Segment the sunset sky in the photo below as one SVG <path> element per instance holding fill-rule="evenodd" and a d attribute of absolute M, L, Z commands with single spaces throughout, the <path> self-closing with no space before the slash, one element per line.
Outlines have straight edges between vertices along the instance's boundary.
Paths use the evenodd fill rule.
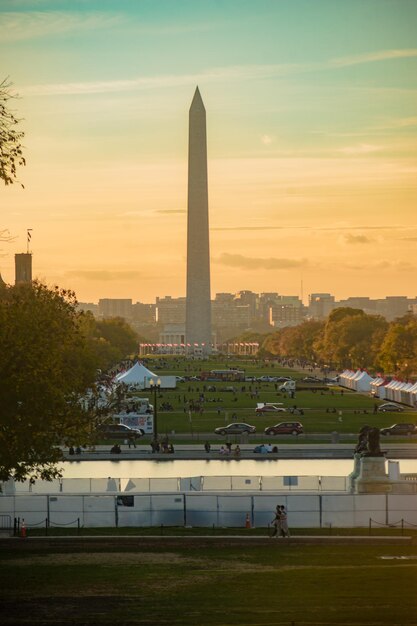
<path fill-rule="evenodd" d="M 94 302 L 110 296 L 152 303 L 157 295 L 185 296 L 188 110 L 197 84 L 206 105 L 208 132 L 210 229 L 212 293 L 247 289 L 300 295 L 302 281 L 305 302 L 311 292 L 332 292 L 337 299 L 349 296 L 417 295 L 416 275 L 417 265 L 417 1 L 408 0 L 0 0 L 2 78 L 9 76 L 21 98 L 13 104 L 23 130 L 27 167 L 19 171 L 21 186 L 0 187 L 1 229 L 8 229 L 17 239 L 1 245 L 0 271 L 6 282 L 14 282 L 14 253 L 26 250 L 26 228 L 32 228 L 33 274 L 48 283 L 74 289 L 80 301 Z"/>

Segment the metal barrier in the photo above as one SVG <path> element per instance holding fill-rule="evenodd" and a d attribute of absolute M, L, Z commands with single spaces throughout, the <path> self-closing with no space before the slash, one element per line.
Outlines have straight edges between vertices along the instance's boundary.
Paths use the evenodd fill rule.
<path fill-rule="evenodd" d="M 0 515 L 0 530 L 4 530 L 9 531 L 12 529 L 12 519 L 10 515 Z"/>

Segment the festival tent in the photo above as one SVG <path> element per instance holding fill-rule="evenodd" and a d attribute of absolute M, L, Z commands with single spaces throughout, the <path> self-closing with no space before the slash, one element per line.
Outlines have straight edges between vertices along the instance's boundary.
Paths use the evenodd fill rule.
<path fill-rule="evenodd" d="M 396 400 L 395 399 L 395 389 L 402 385 L 402 381 L 396 380 L 398 379 L 393 379 L 386 387 L 386 399 L 392 401 Z"/>
<path fill-rule="evenodd" d="M 407 399 L 407 391 L 413 386 L 411 385 L 413 384 L 404 382 L 403 385 L 395 390 L 395 399 L 396 401 L 401 403 L 405 403 Z"/>
<path fill-rule="evenodd" d="M 355 375 L 352 379 L 352 388 L 357 391 L 362 392 L 369 392 L 371 388 L 370 383 L 374 380 L 366 371 L 362 371 L 358 370 Z"/>
<path fill-rule="evenodd" d="M 156 380 L 159 377 L 146 368 L 142 363 L 136 362 L 134 366 L 125 372 L 121 373 L 116 376 L 116 382 L 120 384 L 121 383 L 131 386 L 135 386 L 135 385 L 143 387 L 146 380 L 152 378 Z"/>
<path fill-rule="evenodd" d="M 417 408 L 417 381 L 408 391 L 407 393 L 408 397 L 406 403 L 411 406 Z"/>
<path fill-rule="evenodd" d="M 390 380 L 380 377 L 378 377 L 372 381 L 371 386 L 371 392 L 373 396 L 381 399 L 385 399 L 386 395 L 386 386 L 388 385 L 389 381 Z"/>
<path fill-rule="evenodd" d="M 349 383 L 351 378 L 355 373 L 352 371 L 347 369 L 342 372 L 339 377 L 339 385 L 346 387 L 350 387 Z"/>
<path fill-rule="evenodd" d="M 115 380 L 116 384 L 125 384 L 129 386 L 135 386 L 142 389 L 150 389 L 151 387 L 150 382 L 151 380 L 161 388 L 169 389 L 176 388 L 177 381 L 175 376 L 160 376 L 152 372 L 141 363 L 137 362 L 134 366 L 124 373 L 117 375 Z"/>

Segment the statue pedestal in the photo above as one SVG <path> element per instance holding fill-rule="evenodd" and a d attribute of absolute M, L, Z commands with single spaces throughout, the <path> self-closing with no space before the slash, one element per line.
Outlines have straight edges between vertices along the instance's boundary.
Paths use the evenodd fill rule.
<path fill-rule="evenodd" d="M 361 456 L 359 459 L 359 473 L 356 478 L 352 475 L 357 471 L 355 458 L 355 471 L 351 474 L 352 480 L 352 491 L 355 493 L 369 493 L 373 494 L 384 493 L 388 493 L 392 491 L 392 484 L 385 470 L 385 458 L 382 456 Z"/>
<path fill-rule="evenodd" d="M 354 468 L 352 472 L 348 475 L 348 490 L 352 493 L 356 492 L 355 491 L 355 485 L 356 481 L 359 476 L 360 472 L 360 468 L 361 454 L 355 452 L 354 457 Z"/>

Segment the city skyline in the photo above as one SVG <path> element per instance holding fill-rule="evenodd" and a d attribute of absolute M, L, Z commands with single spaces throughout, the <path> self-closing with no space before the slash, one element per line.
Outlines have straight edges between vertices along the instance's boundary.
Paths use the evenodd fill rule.
<path fill-rule="evenodd" d="M 352 295 L 379 298 L 389 295 L 416 296 L 414 283 L 417 231 L 415 216 L 417 157 L 415 104 L 417 89 L 417 4 L 406 0 L 366 0 L 348 3 L 262 0 L 256 4 L 243 0 L 225 0 L 219 3 L 171 2 L 4 0 L 0 9 L 3 34 L 0 49 L 5 69 L 21 98 L 13 103 L 26 135 L 24 142 L 28 165 L 17 173 L 26 190 L 17 185 L 2 189 L 3 227 L 19 238 L 2 246 L 1 273 L 6 282 L 14 282 L 14 253 L 25 251 L 27 227 L 33 229 L 33 275 L 48 283 L 74 289 L 80 301 L 128 297 L 147 303 L 160 295 L 185 295 L 186 267 L 187 130 L 189 102 L 198 83 L 209 114 L 208 137 L 212 293 L 246 290 L 299 294 L 303 283 L 304 302 L 312 292 L 331 292 L 339 299 Z"/>

